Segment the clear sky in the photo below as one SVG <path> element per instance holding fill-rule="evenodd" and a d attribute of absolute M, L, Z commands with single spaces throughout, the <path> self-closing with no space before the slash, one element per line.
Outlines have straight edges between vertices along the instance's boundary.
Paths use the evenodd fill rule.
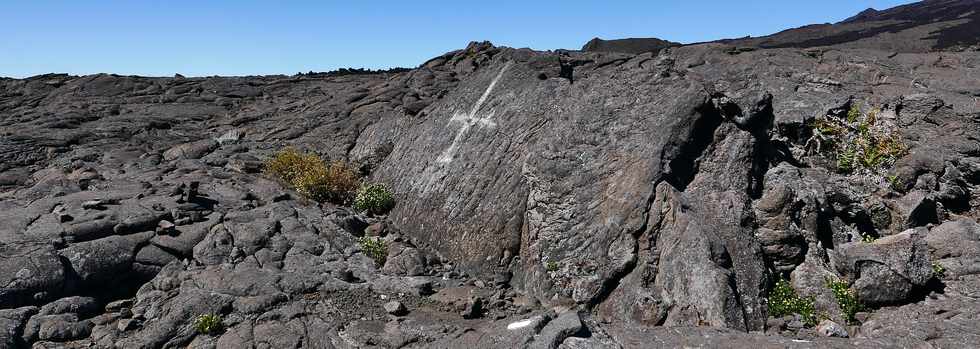
<path fill-rule="evenodd" d="M 250 0 L 206 1 L 0 0 L 0 76 L 24 77 L 51 72 L 80 74 L 105 73 L 164 76 L 180 73 L 188 76 L 278 74 L 330 70 L 341 67 L 383 68 L 396 66 L 413 67 L 439 54 L 464 47 L 471 40 L 489 40 L 498 45 L 539 49 L 578 49 L 591 38 L 657 37 L 685 43 L 746 36 L 760 36 L 800 25 L 840 21 L 867 8 L 883 9 L 913 1 L 903 0 L 747 0 L 739 1 L 655 0 L 602 1 L 547 0 L 363 1 L 254 1 Z"/>

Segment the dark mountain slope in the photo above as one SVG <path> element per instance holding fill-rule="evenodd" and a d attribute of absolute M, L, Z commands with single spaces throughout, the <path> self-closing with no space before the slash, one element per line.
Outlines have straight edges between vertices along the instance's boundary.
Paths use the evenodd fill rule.
<path fill-rule="evenodd" d="M 901 6 L 881 11 L 869 9 L 838 23 L 808 25 L 761 37 L 717 40 L 713 42 L 736 46 L 740 48 L 799 48 L 828 47 L 877 49 L 898 52 L 958 51 L 980 49 L 980 1 L 976 0 L 931 0 Z M 597 45 L 591 41 L 581 50 L 588 51 L 625 52 L 640 53 L 656 47 L 674 46 L 660 39 L 635 39 L 611 40 L 604 46 L 600 40 Z"/>
<path fill-rule="evenodd" d="M 975 49 L 980 40 L 977 35 L 980 31 L 980 0 L 935 0 L 915 3 L 880 11 L 870 9 L 839 23 L 812 25 L 784 31 L 771 35 L 757 38 L 726 40 L 720 42 L 741 46 L 748 46 L 764 48 L 777 48 L 784 47 L 803 48 L 823 46 L 834 46 L 860 48 L 870 48 L 903 52 L 924 52 L 938 50 L 958 50 Z"/>

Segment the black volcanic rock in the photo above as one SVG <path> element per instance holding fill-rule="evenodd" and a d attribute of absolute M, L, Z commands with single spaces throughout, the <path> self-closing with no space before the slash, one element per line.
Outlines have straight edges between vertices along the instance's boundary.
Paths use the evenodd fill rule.
<path fill-rule="evenodd" d="M 925 52 L 937 50 L 978 50 L 980 41 L 980 0 L 931 0 L 918 2 L 880 11 L 869 9 L 836 24 L 811 25 L 784 31 L 771 35 L 756 38 L 725 40 L 719 42 L 742 47 L 775 48 L 804 48 L 825 46 L 878 49 L 899 52 Z"/>
<path fill-rule="evenodd" d="M 540 52 L 475 43 L 409 70 L 228 78 L 163 78 L 49 75 L 0 81 L 0 343 L 15 347 L 228 348 L 257 347 L 732 347 L 970 347 L 980 340 L 975 324 L 980 278 L 977 218 L 980 214 L 980 112 L 978 101 L 979 52 L 894 52 L 863 38 L 831 49 L 735 47 L 729 42 L 681 46 L 657 52 Z M 397 203 L 388 216 L 365 216 L 348 207 L 311 202 L 258 171 L 259 163 L 287 145 L 360 164 L 368 180 L 383 183 L 393 190 Z M 841 172 L 835 151 L 820 151 L 819 120 L 845 120 L 851 107 L 875 116 L 876 126 L 889 127 L 908 152 L 876 171 Z M 819 337 L 801 321 L 772 320 L 768 304 L 772 285 L 785 277 L 803 297 L 813 297 L 816 313 L 842 325 L 847 319 L 826 284 L 827 278 L 843 280 L 870 301 L 846 339 Z M 881 22 L 878 17 L 972 2 L 930 2 L 864 15 L 847 25 Z M 375 234 L 389 246 L 388 262 L 380 267 L 362 251 L 358 238 Z M 221 318 L 222 331 L 200 334 L 192 326 L 204 314 Z M 383 306 L 393 301 L 412 311 L 394 316 Z M 843 127 L 856 135 L 869 126 L 855 121 Z"/>
<path fill-rule="evenodd" d="M 593 38 L 581 48 L 582 51 L 591 52 L 612 52 L 638 54 L 650 52 L 655 54 L 663 49 L 681 45 L 677 43 L 655 38 L 631 38 L 623 39 L 605 40 L 598 38 Z"/>

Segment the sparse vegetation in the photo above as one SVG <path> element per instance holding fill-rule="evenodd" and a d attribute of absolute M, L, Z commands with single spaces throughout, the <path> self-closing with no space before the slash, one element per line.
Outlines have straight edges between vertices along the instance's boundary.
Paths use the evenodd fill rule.
<path fill-rule="evenodd" d="M 358 211 L 366 212 L 373 215 L 378 214 L 386 214 L 394 205 L 394 199 L 390 190 L 382 184 L 371 183 L 362 185 L 355 196 L 354 204 L 354 208 Z"/>
<path fill-rule="evenodd" d="M 269 175 L 290 184 L 303 172 L 312 166 L 315 166 L 319 160 L 319 157 L 304 154 L 291 147 L 287 147 L 277 153 L 271 158 L 265 162 L 263 170 Z"/>
<path fill-rule="evenodd" d="M 279 152 L 265 163 L 264 171 L 271 176 L 278 179 L 294 188 L 300 193 L 310 199 L 321 202 L 327 201 L 339 204 L 348 204 L 353 200 L 354 194 L 360 183 L 358 174 L 354 167 L 342 161 L 335 161 L 329 164 L 317 155 L 310 153 L 302 153 L 293 148 L 287 148 Z"/>
<path fill-rule="evenodd" d="M 826 281 L 827 287 L 831 290 L 845 319 L 849 323 L 855 323 L 855 314 L 863 310 L 863 306 L 859 301 L 855 292 L 849 288 L 849 286 L 847 282 L 843 280 L 837 280 L 829 278 Z"/>
<path fill-rule="evenodd" d="M 860 107 L 857 103 L 853 103 L 849 109 L 847 114 L 846 119 L 848 123 L 852 123 L 856 122 L 861 115 Z"/>
<path fill-rule="evenodd" d="M 313 200 L 321 202 L 326 201 L 341 204 L 350 204 L 359 185 L 359 176 L 353 166 L 341 161 L 336 161 L 326 164 L 322 162 L 303 173 L 293 181 L 293 185 L 298 192 Z"/>
<path fill-rule="evenodd" d="M 875 242 L 878 238 L 868 233 L 861 233 L 862 241 L 862 242 L 867 243 L 871 243 Z"/>
<path fill-rule="evenodd" d="M 222 328 L 222 318 L 217 314 L 213 313 L 209 313 L 200 315 L 196 318 L 193 325 L 196 331 L 200 334 L 214 334 L 220 332 Z"/>
<path fill-rule="evenodd" d="M 812 123 L 813 129 L 822 135 L 829 136 L 835 136 L 843 134 L 845 132 L 845 128 L 837 124 L 826 119 L 815 119 Z"/>
<path fill-rule="evenodd" d="M 808 152 L 832 156 L 836 164 L 836 170 L 841 173 L 865 173 L 887 178 L 886 170 L 892 166 L 897 159 L 908 153 L 908 147 L 903 143 L 895 125 L 879 118 L 879 109 L 872 109 L 863 114 L 857 103 L 853 103 L 843 119 L 832 116 L 816 119 L 810 124 L 814 134 L 807 143 Z"/>
<path fill-rule="evenodd" d="M 851 173 L 854 169 L 854 160 L 857 153 L 851 148 L 845 148 L 837 153 L 837 168 L 838 172 L 843 173 Z"/>
<path fill-rule="evenodd" d="M 886 176 L 886 179 L 893 190 L 900 191 L 903 189 L 900 182 L 899 181 L 898 176 L 893 174 L 894 175 L 890 175 Z"/>
<path fill-rule="evenodd" d="M 946 277 L 946 269 L 941 264 L 933 262 L 932 264 L 933 276 L 935 278 L 940 280 Z"/>
<path fill-rule="evenodd" d="M 380 267 L 384 265 L 387 259 L 388 249 L 387 243 L 379 237 L 372 237 L 364 236 L 359 239 L 358 242 L 361 249 L 366 255 L 374 260 L 377 267 Z"/>
<path fill-rule="evenodd" d="M 807 326 L 815 326 L 817 321 L 813 297 L 800 297 L 787 280 L 781 278 L 769 294 L 768 303 L 769 314 L 774 317 L 779 317 L 796 314 L 799 315 Z"/>
<path fill-rule="evenodd" d="M 553 261 L 548 261 L 545 266 L 547 271 L 550 272 L 554 272 L 558 270 L 559 266 L 557 262 Z"/>

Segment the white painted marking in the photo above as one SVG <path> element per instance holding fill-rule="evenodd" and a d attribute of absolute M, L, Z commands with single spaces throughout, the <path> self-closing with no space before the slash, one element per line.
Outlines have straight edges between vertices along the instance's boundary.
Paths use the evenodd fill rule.
<path fill-rule="evenodd" d="M 528 319 L 511 323 L 507 327 L 508 330 L 513 330 L 522 328 L 531 325 L 534 321 L 533 317 L 532 319 Z"/>
<path fill-rule="evenodd" d="M 462 114 L 456 111 L 449 121 L 451 124 L 454 120 L 463 124 L 458 131 L 451 145 L 438 157 L 437 161 L 443 163 L 448 163 L 452 161 L 460 143 L 464 135 L 472 126 L 481 126 L 491 128 L 495 127 L 496 123 L 492 119 L 495 113 L 493 110 L 482 117 L 477 117 L 477 114 L 505 72 L 511 66 L 511 62 L 507 62 L 471 109 L 468 114 Z"/>

